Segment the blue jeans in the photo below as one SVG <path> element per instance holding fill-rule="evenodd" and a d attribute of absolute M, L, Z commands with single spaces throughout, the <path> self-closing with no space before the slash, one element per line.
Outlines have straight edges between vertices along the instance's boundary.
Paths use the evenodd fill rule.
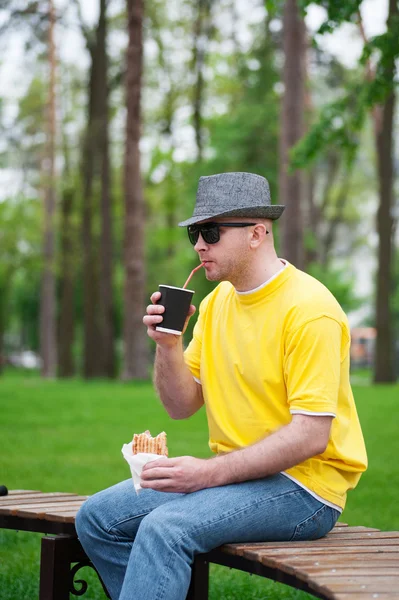
<path fill-rule="evenodd" d="M 144 488 L 137 496 L 131 478 L 94 495 L 83 504 L 76 517 L 76 527 L 81 544 L 99 572 L 113 600 L 185 600 L 190 583 L 191 568 L 195 555 L 206 552 L 224 543 L 238 542 L 309 540 L 320 538 L 331 530 L 339 516 L 339 512 L 321 503 L 284 475 L 279 474 L 266 478 L 202 490 L 188 494 L 159 492 Z"/>

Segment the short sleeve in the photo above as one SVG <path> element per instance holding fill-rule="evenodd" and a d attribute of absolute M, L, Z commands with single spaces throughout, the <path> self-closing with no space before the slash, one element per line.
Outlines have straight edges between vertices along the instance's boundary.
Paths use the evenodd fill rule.
<path fill-rule="evenodd" d="M 185 362 L 193 375 L 194 379 L 199 383 L 201 383 L 200 376 L 200 369 L 202 345 L 203 330 L 206 310 L 207 302 L 207 298 L 205 298 L 200 306 L 198 318 L 193 330 L 193 337 L 184 353 Z"/>
<path fill-rule="evenodd" d="M 348 350 L 348 341 L 340 323 L 334 319 L 323 315 L 306 323 L 291 334 L 287 334 L 285 342 L 284 371 L 289 407 L 291 414 L 312 414 L 336 416 L 339 389 L 340 385 L 342 353 Z"/>

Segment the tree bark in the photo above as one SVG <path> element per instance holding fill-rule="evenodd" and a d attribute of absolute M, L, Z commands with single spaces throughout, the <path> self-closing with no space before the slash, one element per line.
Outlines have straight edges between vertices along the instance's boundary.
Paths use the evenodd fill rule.
<path fill-rule="evenodd" d="M 283 44 L 285 59 L 283 71 L 284 94 L 282 102 L 281 121 L 279 186 L 279 203 L 287 206 L 286 212 L 281 222 L 282 232 L 282 254 L 288 261 L 303 269 L 304 263 L 303 219 L 302 211 L 303 179 L 300 170 L 290 175 L 288 171 L 289 159 L 289 151 L 303 135 L 304 129 L 305 75 L 305 25 L 298 8 L 297 0 L 286 0 L 284 8 L 283 25 Z"/>
<path fill-rule="evenodd" d="M 92 378 L 101 374 L 98 357 L 101 346 L 101 332 L 98 314 L 99 298 L 99 269 L 96 249 L 97 245 L 94 235 L 94 221 L 96 213 L 95 199 L 93 191 L 95 172 L 96 138 L 96 111 L 95 106 L 97 99 L 97 85 L 98 71 L 95 44 L 90 49 L 91 62 L 89 86 L 88 119 L 84 143 L 82 165 L 83 193 L 82 236 L 83 254 L 83 314 L 84 318 L 83 329 L 84 346 L 83 351 L 83 373 L 85 378 Z"/>
<path fill-rule="evenodd" d="M 55 147 L 56 125 L 55 102 L 55 72 L 56 66 L 54 36 L 55 14 L 53 0 L 49 0 L 49 29 L 48 38 L 49 60 L 49 97 L 47 118 L 48 122 L 48 129 L 47 150 L 44 168 L 45 174 L 44 217 L 44 242 L 43 246 L 44 260 L 41 294 L 40 319 L 40 343 L 42 363 L 42 376 L 48 378 L 56 377 L 57 361 L 56 303 L 55 252 L 54 231 L 55 225 L 54 221 L 56 206 L 55 173 Z"/>
<path fill-rule="evenodd" d="M 126 102 L 127 108 L 124 185 L 125 199 L 124 265 L 125 269 L 124 310 L 124 363 L 122 377 L 125 380 L 148 378 L 148 353 L 147 338 L 142 321 L 145 308 L 144 228 L 144 219 L 145 215 L 143 189 L 140 168 L 140 152 L 139 148 L 141 119 L 141 95 L 143 60 L 143 0 L 127 0 L 128 24 L 128 33 L 129 39 L 127 53 L 126 86 Z"/>
<path fill-rule="evenodd" d="M 108 78 L 107 35 L 106 0 L 100 0 L 100 14 L 97 39 L 98 61 L 98 69 L 99 137 L 101 196 L 101 230 L 100 253 L 100 281 L 99 302 L 102 342 L 102 374 L 111 378 L 115 376 L 114 329 L 113 282 L 113 255 L 111 193 L 110 173 L 109 138 L 109 101 Z"/>
<path fill-rule="evenodd" d="M 375 383 L 394 382 L 396 378 L 394 359 L 394 337 L 392 324 L 393 320 L 391 301 L 393 282 L 393 263 L 394 247 L 393 230 L 394 222 L 392 214 L 393 200 L 394 168 L 393 170 L 394 147 L 393 132 L 395 104 L 394 80 L 395 74 L 395 64 L 393 58 L 386 68 L 386 80 L 392 84 L 392 90 L 383 105 L 381 124 L 377 131 L 376 138 L 377 164 L 379 187 L 379 206 L 377 216 L 377 229 L 379 238 L 378 255 L 377 287 L 376 308 L 376 327 L 377 331 L 374 378 Z M 389 0 L 389 12 L 387 26 L 389 30 L 392 19 L 397 18 L 398 12 L 397 0 Z"/>
<path fill-rule="evenodd" d="M 72 220 L 74 196 L 74 191 L 70 186 L 66 186 L 63 192 L 61 202 L 61 271 L 60 310 L 58 334 L 59 377 L 72 377 L 75 373 L 75 368 L 73 358 L 74 324 L 74 289 L 75 285 L 74 266 L 74 252 L 75 248 L 74 241 Z"/>
<path fill-rule="evenodd" d="M 109 137 L 109 109 L 107 39 L 107 0 L 100 0 L 100 9 L 99 20 L 94 38 L 86 31 L 85 36 L 91 59 L 88 115 L 83 164 L 84 194 L 83 223 L 84 272 L 84 374 L 86 378 L 100 376 L 111 377 L 115 376 L 113 283 L 113 256 Z M 100 200 L 98 204 L 96 190 L 100 190 Z M 100 234 L 95 234 L 98 229 Z"/>
<path fill-rule="evenodd" d="M 203 108 L 204 86 L 204 77 L 203 70 L 205 65 L 207 45 L 209 39 L 210 25 L 210 17 L 211 5 L 210 0 L 199 0 L 195 4 L 197 7 L 197 14 L 194 25 L 193 54 L 193 69 L 196 78 L 194 88 L 194 100 L 193 104 L 194 114 L 193 116 L 197 151 L 197 159 L 200 163 L 203 158 L 204 141 L 203 136 Z"/>

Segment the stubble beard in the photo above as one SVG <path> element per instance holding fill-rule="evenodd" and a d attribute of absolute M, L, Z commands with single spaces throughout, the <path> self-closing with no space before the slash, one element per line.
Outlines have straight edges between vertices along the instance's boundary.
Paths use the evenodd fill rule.
<path fill-rule="evenodd" d="M 225 262 L 223 265 L 212 263 L 211 272 L 206 271 L 206 278 L 210 281 L 228 281 L 236 286 L 247 278 L 248 268 L 245 261 L 241 260 L 238 260 L 234 257 Z"/>

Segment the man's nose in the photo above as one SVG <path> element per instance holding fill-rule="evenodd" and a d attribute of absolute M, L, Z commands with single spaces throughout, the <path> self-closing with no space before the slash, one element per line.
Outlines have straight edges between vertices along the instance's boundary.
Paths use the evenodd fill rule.
<path fill-rule="evenodd" d="M 199 233 L 199 236 L 197 241 L 195 245 L 194 246 L 195 251 L 199 252 L 201 249 L 204 250 L 207 248 L 206 242 L 203 239 L 201 233 Z"/>

